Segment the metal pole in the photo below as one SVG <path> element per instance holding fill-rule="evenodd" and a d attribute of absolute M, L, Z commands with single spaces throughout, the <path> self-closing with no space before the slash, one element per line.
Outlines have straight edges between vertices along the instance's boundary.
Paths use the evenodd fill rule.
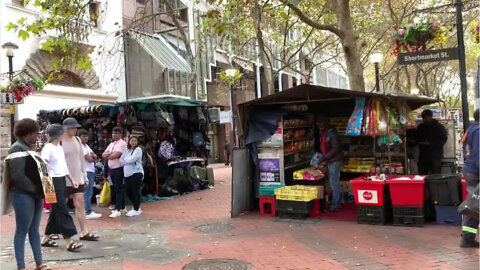
<path fill-rule="evenodd" d="M 465 133 L 468 128 L 469 124 L 469 113 L 467 93 L 466 71 L 465 58 L 465 51 L 463 35 L 463 28 L 462 5 L 462 0 L 455 0 L 456 10 L 456 19 L 457 31 L 458 51 L 460 78 L 461 88 L 461 92 L 462 110 L 464 131 Z"/>
<path fill-rule="evenodd" d="M 15 141 L 14 132 L 15 109 L 14 106 L 14 97 L 12 93 L 9 94 L 10 98 L 10 111 L 11 131 L 11 143 L 12 145 Z M 9 82 L 11 83 L 13 79 L 13 56 L 8 56 L 9 66 Z"/>
<path fill-rule="evenodd" d="M 231 130 L 232 136 L 232 140 L 231 144 L 232 150 L 236 147 L 236 141 L 235 122 L 235 118 L 234 99 L 234 89 L 232 85 L 230 83 L 230 98 L 231 116 L 232 120 L 231 118 L 232 124 L 231 122 L 232 132 Z M 233 153 L 233 151 L 230 152 Z"/>
<path fill-rule="evenodd" d="M 379 63 L 374 63 L 375 69 L 376 86 L 376 92 L 380 92 L 380 88 L 379 75 Z"/>

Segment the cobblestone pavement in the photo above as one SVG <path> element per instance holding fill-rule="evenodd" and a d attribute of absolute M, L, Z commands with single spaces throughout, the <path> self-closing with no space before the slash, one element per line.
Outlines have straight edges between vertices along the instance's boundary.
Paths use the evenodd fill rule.
<path fill-rule="evenodd" d="M 104 238 L 98 242 L 84 242 L 86 248 L 76 253 L 64 252 L 64 243 L 59 241 L 61 248 L 43 250 L 45 259 L 54 269 L 143 269 L 187 269 L 381 269 L 479 269 L 478 249 L 459 249 L 460 227 L 429 225 L 419 228 L 361 225 L 354 222 L 325 219 L 314 222 L 280 222 L 276 219 L 261 217 L 256 213 L 249 213 L 237 218 L 230 219 L 231 168 L 219 167 L 215 169 L 215 189 L 189 194 L 172 200 L 155 202 L 142 205 L 143 216 L 132 218 L 104 219 L 88 221 L 88 226 Z M 14 217 L 6 216 L 1 218 L 0 257 L 0 269 L 15 269 L 12 242 L 14 230 Z M 26 261 L 32 267 L 34 262 L 28 245 Z M 97 210 L 107 216 L 109 211 L 102 208 Z M 41 230 L 45 225 L 47 215 L 42 220 Z"/>

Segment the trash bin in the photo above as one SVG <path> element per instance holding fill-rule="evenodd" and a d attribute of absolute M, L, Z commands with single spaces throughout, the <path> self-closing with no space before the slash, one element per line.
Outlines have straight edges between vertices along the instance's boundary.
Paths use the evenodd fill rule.
<path fill-rule="evenodd" d="M 435 205 L 446 206 L 455 206 L 459 205 L 462 201 L 461 190 L 461 175 L 430 175 L 425 178 L 427 185 L 428 191 L 430 196 L 428 196 L 432 201 Z"/>

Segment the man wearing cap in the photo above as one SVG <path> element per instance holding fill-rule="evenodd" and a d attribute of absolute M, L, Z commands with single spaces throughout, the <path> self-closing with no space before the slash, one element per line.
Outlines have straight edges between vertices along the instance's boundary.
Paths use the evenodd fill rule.
<path fill-rule="evenodd" d="M 433 119 L 433 111 L 427 109 L 422 112 L 423 123 L 418 126 L 416 131 L 417 141 L 419 148 L 418 171 L 419 175 L 437 174 L 441 174 L 441 162 L 443 155 L 443 148 L 448 138 L 446 130 L 437 120 Z"/>
<path fill-rule="evenodd" d="M 77 217 L 81 231 L 80 239 L 87 241 L 97 241 L 100 237 L 89 232 L 86 226 L 86 215 L 84 206 L 85 204 L 84 199 L 85 185 L 88 185 L 88 179 L 86 173 L 86 164 L 82 148 L 81 140 L 76 136 L 77 130 L 80 126 L 75 118 L 69 117 L 63 121 L 63 125 L 66 131 L 65 135 L 62 141 L 62 145 L 67 163 L 69 171 L 73 178 L 78 184 L 77 188 L 73 187 L 70 182 L 67 182 L 67 195 L 72 196 L 75 208 L 75 216 Z"/>

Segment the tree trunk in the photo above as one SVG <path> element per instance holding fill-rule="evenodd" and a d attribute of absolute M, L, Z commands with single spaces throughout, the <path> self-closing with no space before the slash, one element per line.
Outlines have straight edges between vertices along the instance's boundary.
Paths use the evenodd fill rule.
<path fill-rule="evenodd" d="M 352 18 L 350 13 L 349 0 L 331 0 L 326 2 L 328 7 L 336 14 L 338 27 L 342 31 L 342 35 L 339 36 L 342 44 L 342 48 L 344 52 L 348 75 L 349 79 L 350 89 L 361 91 L 365 91 L 365 86 L 363 74 L 364 70 L 361 60 L 360 48 L 358 42 L 358 36 L 355 31 Z"/>
<path fill-rule="evenodd" d="M 253 1 L 252 12 L 255 27 L 256 37 L 258 45 L 258 49 L 261 63 L 263 67 L 263 71 L 261 75 L 267 86 L 266 90 L 263 86 L 261 90 L 262 96 L 270 95 L 274 93 L 274 84 L 273 77 L 272 68 L 268 60 L 268 57 L 265 50 L 265 45 L 264 43 L 262 29 L 261 30 L 262 12 L 261 7 L 257 1 L 257 0 Z"/>

